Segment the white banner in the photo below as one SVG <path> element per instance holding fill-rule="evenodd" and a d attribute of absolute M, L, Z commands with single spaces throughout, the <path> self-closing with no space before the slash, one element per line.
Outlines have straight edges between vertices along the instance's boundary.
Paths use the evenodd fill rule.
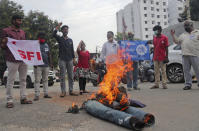
<path fill-rule="evenodd" d="M 21 60 L 28 65 L 40 65 L 44 64 L 42 58 L 41 52 L 40 49 L 40 45 L 38 40 L 17 40 L 9 38 L 8 37 L 8 41 L 7 45 L 10 50 L 14 56 L 16 60 Z"/>

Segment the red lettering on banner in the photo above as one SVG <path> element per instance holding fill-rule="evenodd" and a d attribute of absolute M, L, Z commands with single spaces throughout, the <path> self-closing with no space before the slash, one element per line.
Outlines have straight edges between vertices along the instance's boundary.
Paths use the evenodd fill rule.
<path fill-rule="evenodd" d="M 34 52 L 27 52 L 27 57 L 30 62 L 31 58 L 34 58 Z"/>
<path fill-rule="evenodd" d="M 26 55 L 24 51 L 20 50 L 18 50 L 18 51 L 20 55 L 23 59 L 26 59 Z"/>
<path fill-rule="evenodd" d="M 41 58 L 41 53 L 40 52 L 36 52 L 37 56 L 37 58 L 40 62 Z"/>

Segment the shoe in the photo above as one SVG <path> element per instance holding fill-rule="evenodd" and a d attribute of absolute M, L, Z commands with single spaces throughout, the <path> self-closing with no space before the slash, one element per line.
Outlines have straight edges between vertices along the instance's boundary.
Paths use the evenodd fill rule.
<path fill-rule="evenodd" d="M 164 84 L 163 89 L 168 89 L 166 85 L 165 86 Z"/>
<path fill-rule="evenodd" d="M 37 101 L 39 100 L 39 96 L 34 96 L 36 97 L 32 100 Z"/>
<path fill-rule="evenodd" d="M 22 99 L 20 100 L 21 104 L 32 104 L 32 101 L 31 100 L 27 100 L 26 98 L 24 99 Z"/>
<path fill-rule="evenodd" d="M 52 98 L 52 97 L 48 95 L 44 95 L 44 98 Z"/>
<path fill-rule="evenodd" d="M 88 91 L 84 90 L 83 93 L 90 93 Z"/>
<path fill-rule="evenodd" d="M 158 89 L 160 87 L 156 85 L 153 86 L 149 89 Z"/>
<path fill-rule="evenodd" d="M 132 91 L 132 89 L 130 88 L 128 88 L 128 91 Z"/>
<path fill-rule="evenodd" d="M 191 87 L 190 86 L 186 86 L 182 89 L 185 90 L 191 90 Z"/>
<path fill-rule="evenodd" d="M 7 108 L 14 108 L 14 104 L 11 102 L 7 102 L 6 107 Z"/>
<path fill-rule="evenodd" d="M 60 95 L 60 97 L 65 97 L 66 96 L 66 92 L 62 92 Z"/>
<path fill-rule="evenodd" d="M 132 89 L 136 90 L 140 90 L 140 88 L 136 88 L 138 87 Z"/>
<path fill-rule="evenodd" d="M 74 96 L 78 96 L 78 94 L 71 92 L 70 91 L 69 95 Z"/>
<path fill-rule="evenodd" d="M 80 91 L 80 95 L 84 94 L 83 93 L 83 91 Z"/>

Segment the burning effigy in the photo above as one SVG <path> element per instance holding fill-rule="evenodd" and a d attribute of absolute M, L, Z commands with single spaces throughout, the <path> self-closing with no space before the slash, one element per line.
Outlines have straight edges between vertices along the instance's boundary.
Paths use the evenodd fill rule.
<path fill-rule="evenodd" d="M 102 119 L 107 120 L 116 124 L 122 126 L 135 130 L 140 130 L 147 126 L 152 126 L 155 122 L 155 118 L 152 114 L 148 113 L 145 112 L 137 108 L 131 106 L 131 104 L 132 100 L 129 98 L 126 90 L 123 86 L 119 86 L 121 80 L 125 73 L 132 69 L 132 61 L 128 60 L 124 60 L 121 54 L 123 53 L 120 53 L 120 55 L 117 55 L 111 56 L 107 59 L 106 64 L 107 68 L 107 72 L 102 82 L 100 83 L 98 92 L 97 93 L 92 95 L 90 100 L 89 100 L 84 103 L 84 107 L 86 111 L 90 114 L 94 116 Z"/>

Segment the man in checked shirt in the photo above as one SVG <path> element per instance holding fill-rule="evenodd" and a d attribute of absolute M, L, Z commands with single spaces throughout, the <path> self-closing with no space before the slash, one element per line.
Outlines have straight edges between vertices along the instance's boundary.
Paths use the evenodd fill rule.
<path fill-rule="evenodd" d="M 15 59 L 13 55 L 7 46 L 7 37 L 9 37 L 18 40 L 25 40 L 25 33 L 24 31 L 20 29 L 20 27 L 22 23 L 22 16 L 18 15 L 14 15 L 11 20 L 11 22 L 12 26 L 5 28 L 1 31 L 0 42 L 1 48 L 3 48 L 5 50 L 6 62 L 8 70 L 7 87 L 6 89 L 7 101 L 6 107 L 9 108 L 13 108 L 14 106 L 13 101 L 13 97 L 12 90 L 14 83 L 17 71 L 19 72 L 20 88 L 20 93 L 21 101 L 20 99 L 21 104 L 32 104 L 32 101 L 28 100 L 27 99 L 25 94 L 26 82 L 27 70 L 27 66 L 24 62 L 16 60 Z"/>

